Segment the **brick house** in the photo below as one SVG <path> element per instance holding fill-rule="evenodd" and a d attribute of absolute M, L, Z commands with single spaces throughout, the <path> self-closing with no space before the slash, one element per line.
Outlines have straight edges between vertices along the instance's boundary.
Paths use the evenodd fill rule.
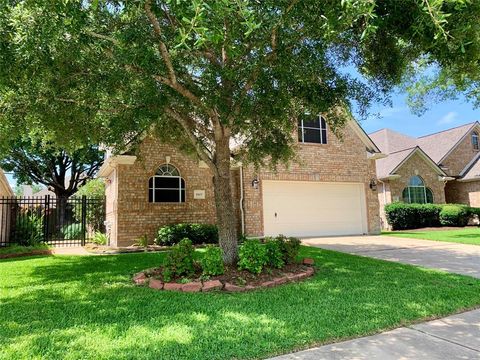
<path fill-rule="evenodd" d="M 401 201 L 409 203 L 459 203 L 480 208 L 480 158 L 479 143 L 480 125 L 477 121 L 444 131 L 416 138 L 399 133 L 389 129 L 382 129 L 369 135 L 383 153 L 388 154 L 388 157 L 378 160 L 376 164 L 378 180 L 380 184 L 378 193 L 381 211 L 382 226 L 386 228 L 386 222 L 383 210 L 385 204 L 397 201 Z"/>
<path fill-rule="evenodd" d="M 3 171 L 4 170 L 0 169 L 0 197 L 3 196 L 13 196 L 14 194 Z"/>
<path fill-rule="evenodd" d="M 0 246 L 1 246 L 9 241 L 8 236 L 11 216 L 9 211 L 7 211 L 5 207 L 0 204 Z M 2 169 L 0 169 L 0 199 L 5 196 L 6 197 L 15 196 Z"/>
<path fill-rule="evenodd" d="M 250 166 L 245 166 L 232 160 L 232 178 L 239 232 L 247 236 L 262 236 L 282 234 L 301 237 L 329 235 L 368 234 L 378 233 L 380 229 L 378 196 L 375 191 L 375 160 L 381 156 L 380 151 L 354 120 L 349 121 L 338 137 L 331 132 L 322 116 L 299 122 L 299 139 L 297 147 L 297 160 L 287 167 L 281 165 L 276 172 L 266 169 L 256 170 Z M 106 179 L 107 222 L 112 246 L 128 246 L 145 234 L 151 242 L 159 226 L 180 222 L 215 223 L 214 193 L 210 169 L 195 157 L 187 155 L 172 145 L 163 144 L 151 137 L 146 137 L 141 143 L 135 153 L 108 157 L 98 175 Z"/>

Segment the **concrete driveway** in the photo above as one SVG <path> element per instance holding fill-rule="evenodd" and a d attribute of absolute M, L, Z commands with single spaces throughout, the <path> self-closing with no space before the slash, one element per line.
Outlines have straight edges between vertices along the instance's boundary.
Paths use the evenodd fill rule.
<path fill-rule="evenodd" d="M 428 268 L 440 269 L 449 272 L 467 275 L 474 277 L 480 278 L 480 246 L 424 240 L 394 237 L 384 236 L 351 236 L 349 237 L 313 238 L 302 240 L 303 244 L 342 252 L 408 264 L 416 265 Z"/>

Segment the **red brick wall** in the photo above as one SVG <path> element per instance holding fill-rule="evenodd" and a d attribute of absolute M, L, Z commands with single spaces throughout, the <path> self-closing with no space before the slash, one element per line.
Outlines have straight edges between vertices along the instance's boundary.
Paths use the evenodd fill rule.
<path fill-rule="evenodd" d="M 466 136 L 466 137 L 452 152 L 441 164 L 448 167 L 447 174 L 451 176 L 458 176 L 461 172 L 471 161 L 478 153 L 480 151 L 474 149 L 471 142 L 471 133 Z"/>

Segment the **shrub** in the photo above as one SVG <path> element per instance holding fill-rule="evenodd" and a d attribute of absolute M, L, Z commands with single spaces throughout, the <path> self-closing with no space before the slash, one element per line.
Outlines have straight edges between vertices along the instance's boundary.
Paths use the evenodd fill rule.
<path fill-rule="evenodd" d="M 92 202 L 87 202 L 86 217 L 86 222 L 93 231 L 99 231 L 104 229 L 104 223 L 105 211 L 103 202 Z M 91 198 L 103 199 L 105 196 L 105 184 L 103 179 L 98 178 L 87 181 L 84 186 L 81 186 L 78 190 L 75 195 L 77 197 L 85 196 Z M 73 208 L 75 219 L 80 222 L 82 221 L 82 206 L 81 202 L 75 202 Z"/>
<path fill-rule="evenodd" d="M 174 246 L 168 254 L 165 263 L 163 273 L 163 277 L 164 281 L 168 282 L 174 277 L 189 276 L 193 274 L 194 270 L 194 264 L 193 255 L 194 251 L 191 240 L 184 238 L 179 243 Z"/>
<path fill-rule="evenodd" d="M 143 235 L 137 239 L 135 243 L 137 246 L 147 248 L 148 246 L 148 238 L 146 234 Z"/>
<path fill-rule="evenodd" d="M 213 245 L 208 245 L 205 252 L 203 257 L 201 260 L 201 266 L 203 271 L 203 275 L 208 276 L 222 275 L 224 272 L 223 253 L 221 248 Z"/>
<path fill-rule="evenodd" d="M 216 225 L 206 224 L 187 224 L 174 224 L 160 227 L 158 231 L 155 240 L 155 244 L 169 246 L 174 245 L 184 238 L 187 238 L 191 240 L 193 244 L 197 245 L 202 244 L 218 244 L 218 230 Z"/>
<path fill-rule="evenodd" d="M 385 206 L 385 211 L 388 223 L 389 223 L 393 230 L 397 230 L 412 229 L 424 227 L 435 227 L 440 226 L 439 214 L 442 208 L 442 205 L 428 204 L 415 204 L 393 203 Z"/>
<path fill-rule="evenodd" d="M 75 223 L 68 225 L 64 226 L 61 230 L 62 235 L 65 240 L 73 240 L 80 239 L 83 237 L 83 233 L 82 224 L 76 223 Z"/>
<path fill-rule="evenodd" d="M 298 238 L 292 237 L 290 237 L 286 238 L 285 236 L 281 235 L 277 237 L 277 239 L 281 239 L 282 247 L 282 251 L 284 259 L 285 264 L 290 264 L 294 263 L 299 253 L 300 249 L 301 242 Z"/>
<path fill-rule="evenodd" d="M 285 265 L 284 254 L 284 243 L 283 239 L 278 237 L 279 238 L 265 238 L 265 242 L 267 261 L 267 265 L 271 267 L 277 268 L 281 268 Z"/>
<path fill-rule="evenodd" d="M 91 241 L 92 242 L 98 245 L 106 245 L 108 242 L 108 236 L 104 233 L 99 232 L 95 232 L 95 233 Z"/>
<path fill-rule="evenodd" d="M 43 216 L 32 213 L 27 213 L 24 215 L 22 215 L 21 220 L 16 222 L 12 240 L 19 245 L 24 246 L 34 246 L 45 240 L 44 239 L 43 226 Z"/>
<path fill-rule="evenodd" d="M 246 270 L 252 273 L 257 274 L 261 273 L 262 269 L 267 263 L 267 251 L 266 247 L 262 245 L 258 239 L 248 239 L 240 246 L 239 251 L 239 260 L 238 265 L 240 270 Z"/>
<path fill-rule="evenodd" d="M 443 226 L 457 226 L 462 227 L 468 225 L 469 218 L 472 213 L 472 209 L 462 205 L 445 205 L 440 212 L 439 216 L 440 222 Z"/>

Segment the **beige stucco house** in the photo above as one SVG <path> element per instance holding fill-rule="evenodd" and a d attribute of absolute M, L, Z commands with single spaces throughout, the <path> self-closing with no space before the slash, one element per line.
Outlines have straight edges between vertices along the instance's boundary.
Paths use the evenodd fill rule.
<path fill-rule="evenodd" d="M 3 196 L 12 196 L 14 195 L 13 191 L 10 186 L 8 181 L 2 169 L 0 169 L 0 197 Z"/>
<path fill-rule="evenodd" d="M 380 229 L 378 197 L 375 188 L 375 161 L 380 155 L 380 151 L 354 119 L 348 122 L 340 139 L 331 132 L 322 116 L 299 122 L 298 135 L 298 160 L 289 167 L 279 167 L 276 172 L 265 169 L 256 172 L 254 168 L 232 161 L 232 177 L 239 232 L 247 236 L 287 235 L 304 237 L 311 236 L 362 234 L 378 233 Z M 158 227 L 167 224 L 184 222 L 215 223 L 214 195 L 211 170 L 195 157 L 187 156 L 174 146 L 160 143 L 154 138 L 146 137 L 134 154 L 107 157 L 99 175 L 106 179 L 107 221 L 111 244 L 118 246 L 129 245 L 145 234 L 152 240 Z"/>
<path fill-rule="evenodd" d="M 388 154 L 388 157 L 378 160 L 376 164 L 379 187 L 379 198 L 383 228 L 387 226 L 383 210 L 385 204 L 397 201 L 409 203 L 460 203 L 475 207 L 480 207 L 480 154 L 479 143 L 480 125 L 477 121 L 444 131 L 416 138 L 399 133 L 389 129 L 383 129 L 371 134 L 371 138 L 383 153 Z"/>
<path fill-rule="evenodd" d="M 9 208 L 1 203 L 1 198 L 4 197 L 15 196 L 2 169 L 0 169 L 0 247 L 8 243 L 9 242 L 8 233 L 9 235 L 10 217 Z"/>

